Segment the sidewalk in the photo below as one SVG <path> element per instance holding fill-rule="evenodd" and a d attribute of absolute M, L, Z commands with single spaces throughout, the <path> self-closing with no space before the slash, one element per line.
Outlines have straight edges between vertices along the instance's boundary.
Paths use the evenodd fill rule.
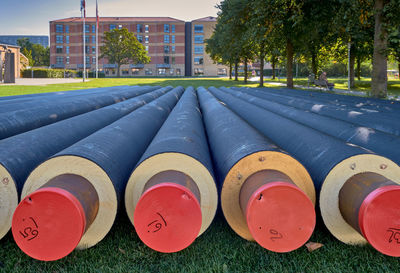
<path fill-rule="evenodd" d="M 6 86 L 25 85 L 29 85 L 42 86 L 50 84 L 55 84 L 74 83 L 78 83 L 82 82 L 82 79 L 62 78 L 56 78 L 58 79 L 50 78 L 23 78 L 17 78 L 15 84 L 8 84 L 0 83 L 0 86 Z M 91 80 L 87 80 L 85 81 L 89 81 Z"/>

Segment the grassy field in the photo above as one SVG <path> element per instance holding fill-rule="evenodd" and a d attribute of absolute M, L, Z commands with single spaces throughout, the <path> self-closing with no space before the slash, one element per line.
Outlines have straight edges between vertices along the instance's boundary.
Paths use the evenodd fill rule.
<path fill-rule="evenodd" d="M 124 212 L 121 211 L 113 228 L 106 238 L 97 245 L 85 251 L 75 251 L 65 258 L 59 261 L 46 263 L 34 260 L 20 251 L 9 234 L 0 241 L 0 272 L 120 272 L 260 272 L 400 272 L 400 259 L 386 256 L 376 251 L 370 246 L 359 247 L 346 245 L 335 239 L 324 226 L 321 219 L 317 219 L 317 226 L 311 240 L 325 245 L 321 248 L 311 253 L 304 246 L 297 250 L 290 253 L 281 254 L 267 251 L 255 243 L 246 241 L 234 233 L 225 221 L 220 211 L 209 229 L 188 248 L 178 253 L 168 254 L 157 253 L 144 245 L 139 239 Z M 0 86 L 0 96 L 56 91 L 119 85 L 137 85 L 135 84 L 185 86 L 244 86 L 242 81 L 238 83 L 224 79 L 106 79 L 92 80 L 86 83 L 68 84 L 45 86 Z M 258 84 L 249 84 L 248 86 L 254 87 Z M 395 85 L 400 85 L 399 80 Z"/>
<path fill-rule="evenodd" d="M 218 87 L 222 86 L 229 87 L 233 86 L 242 87 L 257 87 L 259 83 L 249 82 L 248 84 L 244 84 L 242 77 L 238 82 L 224 78 L 119 78 L 109 78 L 107 79 L 90 79 L 90 81 L 82 83 L 55 84 L 43 86 L 2 86 L 0 83 L 0 96 L 20 95 L 25 94 L 39 93 L 72 90 L 91 88 L 114 86 L 123 85 L 154 85 L 167 86 L 169 85 L 176 86 L 180 85 L 184 87 L 192 86 L 197 87 L 202 86 L 206 87 L 213 86 Z M 391 79 L 388 83 L 388 91 L 389 95 L 395 95 L 400 96 L 400 80 Z M 370 78 L 362 78 L 361 81 L 356 81 L 356 87 L 351 90 L 368 92 L 370 89 Z M 347 90 L 347 78 L 333 78 L 328 81 L 335 82 L 335 89 L 340 89 Z M 276 83 L 286 84 L 286 79 L 275 80 L 265 79 L 265 87 L 282 88 Z M 294 80 L 295 85 L 300 85 L 307 86 L 307 78 L 299 78 Z"/>

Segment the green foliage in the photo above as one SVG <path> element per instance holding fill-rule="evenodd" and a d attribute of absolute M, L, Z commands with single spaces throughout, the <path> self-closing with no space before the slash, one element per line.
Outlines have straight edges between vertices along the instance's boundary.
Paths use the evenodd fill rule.
<path fill-rule="evenodd" d="M 64 78 L 64 72 L 66 73 L 65 77 L 75 77 L 76 75 L 76 71 L 72 70 L 54 69 L 34 68 L 33 69 L 33 78 Z M 21 72 L 22 77 L 25 78 L 31 78 L 32 76 L 32 69 L 26 69 Z"/>
<path fill-rule="evenodd" d="M 39 44 L 32 44 L 29 40 L 28 38 L 20 38 L 22 39 L 18 39 L 17 43 L 21 48 L 21 52 L 28 58 L 30 67 L 31 66 L 49 66 L 50 64 L 50 48 L 48 47 L 46 48 Z"/>
<path fill-rule="evenodd" d="M 120 75 L 120 69 L 119 69 L 122 64 L 127 64 L 131 63 L 138 64 L 148 64 L 151 60 L 146 51 L 144 46 L 140 43 L 138 41 L 133 33 L 129 32 L 125 27 L 121 29 L 114 29 L 109 32 L 105 32 L 104 41 L 104 45 L 100 48 L 101 54 L 101 58 L 107 58 L 109 62 L 118 66 L 117 72 L 118 78 Z"/>

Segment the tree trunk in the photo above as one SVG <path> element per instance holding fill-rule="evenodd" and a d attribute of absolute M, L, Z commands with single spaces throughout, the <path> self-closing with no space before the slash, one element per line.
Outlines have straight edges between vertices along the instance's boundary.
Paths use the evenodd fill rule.
<path fill-rule="evenodd" d="M 350 48 L 350 88 L 354 88 L 355 84 L 355 51 L 355 46 L 352 44 Z"/>
<path fill-rule="evenodd" d="M 357 57 L 357 64 L 356 75 L 359 81 L 361 80 L 361 58 L 359 57 Z"/>
<path fill-rule="evenodd" d="M 293 62 L 294 50 L 292 42 L 288 39 L 287 42 L 286 51 L 287 49 L 287 67 L 286 65 L 287 73 L 287 87 L 291 89 L 295 88 L 294 87 L 293 80 Z"/>
<path fill-rule="evenodd" d="M 238 81 L 238 60 L 237 62 L 236 60 L 234 69 L 235 71 L 235 79 L 233 80 Z"/>
<path fill-rule="evenodd" d="M 229 79 L 232 80 L 232 64 L 230 61 L 229 66 Z"/>
<path fill-rule="evenodd" d="M 314 51 L 313 53 L 312 51 L 311 56 L 312 61 L 311 64 L 312 68 L 312 72 L 314 75 L 315 79 L 317 79 L 318 68 L 317 65 L 317 57 Z"/>
<path fill-rule="evenodd" d="M 244 83 L 247 84 L 247 76 L 248 78 L 247 72 L 247 68 L 248 70 L 247 65 L 247 63 L 248 61 L 246 57 L 244 60 Z"/>
<path fill-rule="evenodd" d="M 263 81 L 264 75 L 264 65 L 265 53 L 263 52 L 261 52 L 260 57 L 260 79 L 259 86 L 262 87 L 263 87 L 264 79 Z"/>
<path fill-rule="evenodd" d="M 276 76 L 275 67 L 276 66 L 275 57 L 273 57 L 272 60 L 272 65 L 271 63 L 272 67 L 272 80 L 275 80 Z"/>
<path fill-rule="evenodd" d="M 117 77 L 120 78 L 120 64 L 117 64 Z"/>
<path fill-rule="evenodd" d="M 385 53 L 387 46 L 387 33 L 383 26 L 383 16 L 382 12 L 384 5 L 384 0 L 376 0 L 374 5 L 375 15 L 375 25 L 374 42 L 373 63 L 372 74 L 371 91 L 371 95 L 376 98 L 383 98 L 387 96 L 387 57 Z"/>

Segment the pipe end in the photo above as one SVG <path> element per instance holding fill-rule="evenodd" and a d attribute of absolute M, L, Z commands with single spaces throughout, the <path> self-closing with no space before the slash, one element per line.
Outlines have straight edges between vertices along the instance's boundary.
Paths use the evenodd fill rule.
<path fill-rule="evenodd" d="M 20 249 L 29 256 L 35 259 L 45 261 L 52 261 L 60 259 L 66 256 L 74 250 L 80 241 L 84 233 L 86 223 L 85 214 L 82 206 L 76 197 L 66 190 L 54 187 L 46 187 L 36 191 L 24 198 L 15 210 L 12 221 L 12 233 L 15 241 Z"/>
<path fill-rule="evenodd" d="M 187 188 L 181 185 L 173 183 L 160 183 L 148 189 L 142 196 L 138 202 L 134 214 L 134 225 L 137 233 L 141 240 L 148 246 L 154 250 L 166 253 L 177 252 L 191 245 L 198 235 L 202 224 L 202 214 L 200 205 L 194 194 Z"/>
<path fill-rule="evenodd" d="M 392 185 L 379 188 L 373 191 L 366 197 L 361 206 L 359 212 L 359 226 L 362 233 L 366 239 L 375 249 L 384 254 L 395 257 L 400 257 L 400 186 L 396 185 Z"/>
<path fill-rule="evenodd" d="M 315 210 L 313 204 L 306 194 L 293 184 L 286 182 L 271 182 L 260 187 L 254 192 L 247 203 L 246 214 L 247 225 L 255 241 L 263 247 L 271 251 L 283 253 L 292 251 L 300 247 L 306 243 L 311 236 L 315 227 L 316 219 Z"/>

